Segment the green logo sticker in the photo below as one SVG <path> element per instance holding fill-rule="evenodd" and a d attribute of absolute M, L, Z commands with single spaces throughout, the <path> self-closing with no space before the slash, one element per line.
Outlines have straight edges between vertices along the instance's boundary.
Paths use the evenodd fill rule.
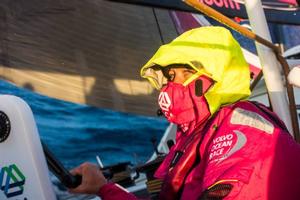
<path fill-rule="evenodd" d="M 4 193 L 7 198 L 14 197 L 23 194 L 25 181 L 25 177 L 19 169 L 15 164 L 12 164 L 12 165 L 5 167 L 1 168 L 0 166 L 0 188 Z"/>

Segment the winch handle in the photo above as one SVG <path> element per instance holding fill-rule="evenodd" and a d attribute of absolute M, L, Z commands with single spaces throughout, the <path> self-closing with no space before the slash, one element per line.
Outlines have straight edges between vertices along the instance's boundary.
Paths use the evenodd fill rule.
<path fill-rule="evenodd" d="M 79 186 L 81 184 L 82 180 L 82 176 L 78 175 L 72 175 L 63 165 L 54 155 L 48 148 L 46 144 L 43 142 L 42 141 L 42 145 L 44 152 L 46 158 L 47 164 L 51 172 L 60 180 L 62 184 L 68 188 L 75 188 Z"/>

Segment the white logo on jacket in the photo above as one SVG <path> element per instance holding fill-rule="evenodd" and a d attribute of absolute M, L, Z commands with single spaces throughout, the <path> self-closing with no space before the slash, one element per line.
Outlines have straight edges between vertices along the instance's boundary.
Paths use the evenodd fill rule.
<path fill-rule="evenodd" d="M 233 133 L 230 133 L 225 135 L 219 136 L 214 139 L 213 140 L 213 144 L 210 150 L 209 159 L 209 160 L 214 162 L 218 162 L 218 163 L 225 159 L 226 159 L 238 151 L 243 148 L 247 141 L 245 134 L 240 131 L 236 130 L 233 130 Z"/>
<path fill-rule="evenodd" d="M 160 106 L 163 111 L 169 111 L 169 107 L 171 106 L 171 101 L 169 96 L 167 92 L 161 92 L 159 95 L 158 102 Z"/>

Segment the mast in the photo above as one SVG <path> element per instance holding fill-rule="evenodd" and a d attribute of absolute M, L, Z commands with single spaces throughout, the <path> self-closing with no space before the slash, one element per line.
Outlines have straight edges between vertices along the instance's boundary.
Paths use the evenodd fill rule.
<path fill-rule="evenodd" d="M 267 89 L 271 103 L 273 109 L 284 122 L 291 134 L 293 131 L 288 103 L 286 91 L 284 85 L 280 70 L 279 64 L 273 51 L 273 50 L 256 42 L 255 42 L 258 53 L 262 67 Z M 262 6 L 261 0 L 245 0 L 245 4 L 249 19 L 253 32 L 265 39 L 271 42 L 271 38 L 269 30 L 267 24 L 265 15 Z"/>

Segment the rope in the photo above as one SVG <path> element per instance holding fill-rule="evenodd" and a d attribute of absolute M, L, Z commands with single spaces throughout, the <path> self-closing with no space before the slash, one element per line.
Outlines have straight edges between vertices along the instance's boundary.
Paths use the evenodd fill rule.
<path fill-rule="evenodd" d="M 147 181 L 146 183 L 147 189 L 150 194 L 157 193 L 159 193 L 161 191 L 162 183 L 163 181 L 159 179 L 155 179 L 153 180 Z"/>
<path fill-rule="evenodd" d="M 156 12 L 154 8 L 152 8 L 153 13 L 155 18 L 155 20 L 158 30 L 159 34 L 162 44 L 166 44 L 165 43 L 162 33 L 161 29 L 157 16 Z"/>

